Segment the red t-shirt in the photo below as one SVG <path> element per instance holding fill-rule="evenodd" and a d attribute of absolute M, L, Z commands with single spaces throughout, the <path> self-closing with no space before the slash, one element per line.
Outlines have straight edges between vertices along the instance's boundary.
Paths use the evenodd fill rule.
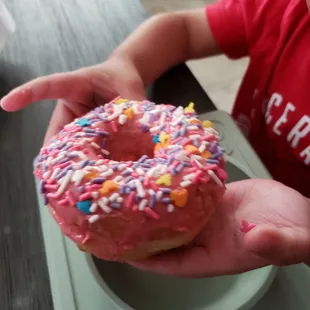
<path fill-rule="evenodd" d="M 305 0 L 222 0 L 206 7 L 206 13 L 211 29 L 220 48 L 229 57 L 235 59 L 245 56 L 250 56 L 250 63 L 236 99 L 232 115 L 274 178 L 279 181 L 297 190 L 306 196 L 310 198 L 310 13 Z"/>

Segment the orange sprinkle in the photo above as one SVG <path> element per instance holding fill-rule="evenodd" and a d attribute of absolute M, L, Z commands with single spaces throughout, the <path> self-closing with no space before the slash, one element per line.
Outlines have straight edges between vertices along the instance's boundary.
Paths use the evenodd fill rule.
<path fill-rule="evenodd" d="M 91 180 L 95 178 L 99 177 L 99 175 L 98 171 L 92 171 L 90 172 L 86 174 L 85 174 L 84 178 L 87 180 Z"/>
<path fill-rule="evenodd" d="M 185 207 L 186 204 L 188 199 L 188 191 L 184 188 L 185 189 L 181 189 L 173 190 L 170 195 L 171 200 L 172 200 L 177 207 Z"/>
<path fill-rule="evenodd" d="M 184 148 L 184 149 L 192 154 L 200 155 L 200 153 L 198 149 L 199 148 L 194 147 L 196 146 L 190 145 L 186 145 Z"/>
<path fill-rule="evenodd" d="M 132 120 L 130 119 L 133 119 L 134 115 L 134 111 L 133 108 L 129 108 L 125 110 L 124 113 L 128 118 L 128 119 Z"/>
<path fill-rule="evenodd" d="M 118 184 L 113 181 L 109 180 L 105 182 L 104 182 L 101 189 L 100 188 L 100 193 L 104 196 L 106 196 L 111 193 L 118 190 L 119 188 Z"/>
<path fill-rule="evenodd" d="M 205 159 L 208 159 L 213 155 L 207 150 L 205 151 L 200 155 Z"/>
<path fill-rule="evenodd" d="M 163 147 L 164 146 L 160 143 L 157 143 L 154 148 L 154 152 L 158 151 L 159 149 Z"/>

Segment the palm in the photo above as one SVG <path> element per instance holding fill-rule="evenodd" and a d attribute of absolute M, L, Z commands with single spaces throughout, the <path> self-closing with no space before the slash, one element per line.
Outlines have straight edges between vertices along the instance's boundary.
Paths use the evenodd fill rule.
<path fill-rule="evenodd" d="M 293 229 L 301 234 L 306 230 L 310 231 L 310 212 L 307 200 L 295 191 L 273 181 L 251 180 L 230 184 L 222 202 L 211 221 L 190 246 L 163 254 L 143 262 L 133 263 L 136 267 L 168 274 L 174 274 L 186 276 L 210 276 L 243 272 L 270 264 L 270 262 L 254 254 L 249 249 L 254 241 L 256 246 L 267 247 L 269 241 L 271 247 L 275 241 L 269 238 L 272 234 L 274 229 Z M 240 230 L 240 223 L 245 219 L 250 223 L 254 223 L 259 227 L 264 227 L 264 234 L 248 234 L 244 239 L 244 234 Z M 291 205 L 292 200 L 296 205 Z"/>

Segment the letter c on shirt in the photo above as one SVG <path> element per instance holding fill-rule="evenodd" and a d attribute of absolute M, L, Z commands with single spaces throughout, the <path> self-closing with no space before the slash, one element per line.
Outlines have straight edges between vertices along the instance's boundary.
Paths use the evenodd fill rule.
<path fill-rule="evenodd" d="M 277 93 L 273 93 L 268 103 L 267 110 L 265 115 L 265 119 L 267 124 L 271 124 L 270 123 L 272 119 L 272 116 L 270 114 L 271 109 L 273 106 L 274 105 L 278 107 L 281 105 L 283 99 L 281 95 Z"/>

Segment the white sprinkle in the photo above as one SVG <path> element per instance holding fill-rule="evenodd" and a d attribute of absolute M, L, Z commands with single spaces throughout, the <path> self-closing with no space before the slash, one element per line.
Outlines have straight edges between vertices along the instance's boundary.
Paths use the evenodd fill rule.
<path fill-rule="evenodd" d="M 109 198 L 110 201 L 112 202 L 116 200 L 119 196 L 119 194 L 117 193 L 113 193 Z"/>
<path fill-rule="evenodd" d="M 52 164 L 54 165 L 55 164 L 59 161 L 65 158 L 65 155 L 63 154 L 59 156 L 52 160 L 51 163 Z"/>
<path fill-rule="evenodd" d="M 104 201 L 103 200 L 99 200 L 98 203 L 101 209 L 106 213 L 111 213 L 112 209 L 106 205 Z"/>
<path fill-rule="evenodd" d="M 198 150 L 199 150 L 200 153 L 203 153 L 206 149 L 206 145 L 205 144 L 201 144 Z"/>
<path fill-rule="evenodd" d="M 155 126 L 155 127 L 150 128 L 150 132 L 153 133 L 159 130 L 161 128 L 159 126 Z"/>
<path fill-rule="evenodd" d="M 114 179 L 115 182 L 120 182 L 123 178 L 123 176 L 119 175 L 115 178 Z"/>
<path fill-rule="evenodd" d="M 107 120 L 111 121 L 120 116 L 122 112 L 120 111 L 118 112 L 117 112 L 107 117 Z"/>
<path fill-rule="evenodd" d="M 101 152 L 105 155 L 110 155 L 110 152 L 106 150 L 102 149 Z"/>
<path fill-rule="evenodd" d="M 152 168 L 147 172 L 147 176 L 149 177 L 153 177 L 155 175 L 157 168 L 158 167 L 154 167 Z"/>
<path fill-rule="evenodd" d="M 51 163 L 53 158 L 52 157 L 48 157 L 47 162 L 46 160 L 46 164 L 48 167 Z"/>
<path fill-rule="evenodd" d="M 183 107 L 179 106 L 173 113 L 173 115 L 178 116 L 182 115 L 183 118 L 184 116 L 183 115 L 183 111 L 184 111 Z"/>
<path fill-rule="evenodd" d="M 167 170 L 168 167 L 165 165 L 161 165 L 160 168 L 160 174 L 165 174 Z"/>
<path fill-rule="evenodd" d="M 93 198 L 93 199 L 97 199 L 99 197 L 99 193 L 97 192 L 92 192 L 91 194 Z"/>
<path fill-rule="evenodd" d="M 175 126 L 180 122 L 183 120 L 184 116 L 185 115 L 182 115 L 179 117 L 173 122 L 172 123 L 171 125 L 174 127 Z"/>
<path fill-rule="evenodd" d="M 84 117 L 84 118 L 89 119 L 93 118 L 94 116 L 95 118 L 95 114 L 91 113 L 85 116 Z"/>
<path fill-rule="evenodd" d="M 98 204 L 96 203 L 92 203 L 90 209 L 88 210 L 92 213 L 96 212 L 97 208 L 98 208 Z"/>
<path fill-rule="evenodd" d="M 193 159 L 196 164 L 197 164 L 199 168 L 203 168 L 203 165 L 195 158 Z"/>
<path fill-rule="evenodd" d="M 134 103 L 132 106 L 133 109 L 135 114 L 137 114 L 139 111 L 138 103 Z"/>
<path fill-rule="evenodd" d="M 145 192 L 142 185 L 140 180 L 136 180 L 135 182 L 138 195 L 139 196 L 143 198 L 145 196 Z"/>
<path fill-rule="evenodd" d="M 184 152 L 182 152 L 175 157 L 175 158 L 180 161 L 190 161 L 190 158 L 186 156 Z"/>
<path fill-rule="evenodd" d="M 87 166 L 83 168 L 86 172 L 93 171 L 93 170 L 100 171 L 100 167 L 94 166 Z"/>
<path fill-rule="evenodd" d="M 171 204 L 169 204 L 168 207 L 168 212 L 170 213 L 174 211 L 174 206 Z"/>
<path fill-rule="evenodd" d="M 104 172 L 108 170 L 108 166 L 104 165 L 105 166 L 100 166 L 99 169 L 101 172 Z"/>
<path fill-rule="evenodd" d="M 196 176 L 196 173 L 190 173 L 192 174 L 185 175 L 183 178 L 183 180 L 190 180 Z"/>
<path fill-rule="evenodd" d="M 166 114 L 164 111 L 161 115 L 159 123 L 160 126 L 164 125 L 164 122 L 165 124 L 167 114 Z"/>
<path fill-rule="evenodd" d="M 146 173 L 142 170 L 144 169 L 138 168 L 137 167 L 136 171 L 138 175 L 142 176 Z"/>
<path fill-rule="evenodd" d="M 76 152 L 75 154 L 82 160 L 88 159 L 87 158 L 87 156 L 82 152 Z"/>
<path fill-rule="evenodd" d="M 126 169 L 126 164 L 120 164 L 118 167 L 119 172 L 120 171 L 124 171 L 122 170 Z"/>
<path fill-rule="evenodd" d="M 201 135 L 197 134 L 193 134 L 195 135 L 189 135 L 189 138 L 193 140 L 193 139 L 197 139 L 201 138 Z"/>
<path fill-rule="evenodd" d="M 154 190 L 150 189 L 149 188 L 148 193 L 151 195 L 155 195 L 155 194 Z"/>
<path fill-rule="evenodd" d="M 99 166 L 104 164 L 104 160 L 102 159 L 99 160 L 94 163 Z"/>
<path fill-rule="evenodd" d="M 91 142 L 91 146 L 92 146 L 97 149 L 100 149 L 100 147 L 97 143 L 93 142 Z"/>
<path fill-rule="evenodd" d="M 188 130 L 196 130 L 199 128 L 197 126 L 193 125 L 192 126 L 188 126 L 187 129 Z"/>
<path fill-rule="evenodd" d="M 180 186 L 185 188 L 191 185 L 193 183 L 191 181 L 187 180 L 182 182 L 181 181 Z"/>
<path fill-rule="evenodd" d="M 82 170 L 78 170 L 77 172 L 76 170 L 75 177 L 74 175 L 75 179 L 74 184 L 77 186 L 79 186 L 84 176 L 84 172 Z"/>
<path fill-rule="evenodd" d="M 63 193 L 65 190 L 71 179 L 71 177 L 73 173 L 73 171 L 71 170 L 69 170 L 66 175 L 63 179 L 61 184 L 57 192 L 56 193 L 57 196 L 63 194 Z"/>
<path fill-rule="evenodd" d="M 145 208 L 148 202 L 148 200 L 147 199 L 143 199 L 139 204 L 138 209 L 140 210 L 138 211 L 143 211 Z"/>
<path fill-rule="evenodd" d="M 156 194 L 156 199 L 159 200 L 162 198 L 163 194 L 163 192 L 162 191 L 158 191 Z"/>
<path fill-rule="evenodd" d="M 113 175 L 114 172 L 113 169 L 110 168 L 108 171 L 101 174 L 102 177 L 107 177 Z"/>
<path fill-rule="evenodd" d="M 122 197 L 118 197 L 116 200 L 117 203 L 122 203 L 123 202 L 123 198 Z"/>
<path fill-rule="evenodd" d="M 121 116 L 120 114 L 119 120 L 119 124 L 120 124 L 122 125 L 126 123 L 128 118 L 127 117 L 126 115 L 122 114 Z"/>
<path fill-rule="evenodd" d="M 88 219 L 89 223 L 93 223 L 99 220 L 100 218 L 101 217 L 97 214 L 98 215 L 93 215 Z"/>
<path fill-rule="evenodd" d="M 215 182 L 221 187 L 223 187 L 223 183 L 222 182 L 214 172 L 215 171 L 209 170 L 208 169 L 208 173 Z"/>
<path fill-rule="evenodd" d="M 51 170 L 46 171 L 43 175 L 43 179 L 48 179 L 51 173 Z"/>

